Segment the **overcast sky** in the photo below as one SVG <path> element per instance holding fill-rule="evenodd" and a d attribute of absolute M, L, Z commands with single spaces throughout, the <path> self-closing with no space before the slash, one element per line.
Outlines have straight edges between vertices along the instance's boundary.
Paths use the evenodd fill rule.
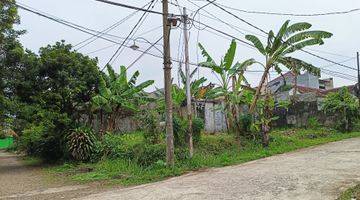
<path fill-rule="evenodd" d="M 360 49 L 360 12 L 341 15 L 314 17 L 297 17 L 249 14 L 242 13 L 230 10 L 239 16 L 267 31 L 272 30 L 277 31 L 285 20 L 290 19 L 293 23 L 303 21 L 313 23 L 313 29 L 327 30 L 335 35 L 331 38 L 326 40 L 324 45 L 310 48 L 309 51 L 337 62 L 349 61 L 342 63 L 351 67 L 356 67 L 356 60 L 352 59 Z M 93 29 L 101 31 L 135 11 L 124 8 L 109 5 L 91 0 L 63 0 L 59 1 L 49 0 L 19 0 L 18 2 L 74 23 Z M 236 0 L 217 0 L 217 2 L 235 8 L 247 10 L 306 14 L 339 11 L 344 11 L 360 7 L 360 0 L 301 0 L 296 1 L 282 0 L 265 1 L 261 0 L 242 1 Z M 24 29 L 28 32 L 20 38 L 23 45 L 34 52 L 38 52 L 39 48 L 48 44 L 53 44 L 57 41 L 64 40 L 68 43 L 77 44 L 91 36 L 20 9 L 21 24 L 17 29 Z M 244 34 L 253 33 L 262 35 L 262 33 L 213 6 L 209 5 L 195 18 L 213 27 L 237 37 L 244 39 Z M 230 38 L 216 35 L 197 25 L 190 28 L 190 60 L 194 63 L 204 60 L 196 47 L 197 41 L 203 44 L 213 57 L 219 61 L 226 51 L 230 42 Z M 151 79 L 155 80 L 155 87 L 163 87 L 163 72 L 162 59 L 146 55 L 129 70 L 133 72 L 138 69 L 141 74 L 140 81 Z M 119 46 L 105 40 L 99 39 L 79 50 L 79 51 L 92 57 L 98 57 L 100 67 L 104 66 Z M 161 26 L 162 22 L 161 16 L 149 14 L 133 38 L 141 36 L 152 42 L 162 36 L 162 29 L 157 27 Z M 356 76 L 356 71 L 349 70 L 299 52 L 296 56 L 319 67 L 326 67 L 327 69 Z M 141 53 L 126 47 L 113 64 L 114 68 L 118 71 L 120 65 L 129 66 Z M 108 33 L 125 38 L 143 13 L 139 12 L 128 20 Z M 180 59 L 182 50 L 179 46 L 179 40 L 182 31 L 179 27 L 171 30 L 171 53 L 173 59 Z M 249 48 L 238 43 L 236 60 L 242 61 L 251 57 L 263 62 L 263 59 L 256 50 Z M 114 1 L 141 7 L 151 0 L 112 0 Z M 261 73 L 250 72 L 245 75 L 253 86 L 259 81 Z M 216 82 L 216 77 L 208 69 L 200 69 L 200 76 L 205 76 L 209 81 Z M 210 13 L 232 25 L 237 27 L 242 33 L 229 27 L 221 22 L 205 17 L 209 15 L 206 11 Z M 188 8 L 189 15 L 198 8 L 186 0 L 178 0 L 179 4 Z M 334 77 L 335 86 L 354 84 L 352 81 Z M 173 66 L 174 83 L 177 83 L 177 72 L 179 64 L 174 61 Z M 148 49 L 149 45 L 138 39 L 136 43 L 142 50 Z M 177 14 L 181 11 L 177 7 L 170 5 L 170 11 Z M 158 0 L 153 10 L 161 11 L 161 0 Z M 201 6 L 207 3 L 197 0 L 189 0 Z M 158 55 L 162 55 L 155 48 L 149 52 Z M 260 66 L 255 66 L 250 70 L 261 70 Z M 113 37 L 112 39 L 122 43 L 121 39 Z M 95 53 L 90 52 L 109 47 Z M 134 41 L 130 41 L 128 46 L 132 45 Z M 323 74 L 324 79 L 330 75 Z M 155 28 L 153 32 L 145 33 Z M 158 48 L 162 49 L 160 41 Z M 272 74 L 272 79 L 277 74 Z"/>

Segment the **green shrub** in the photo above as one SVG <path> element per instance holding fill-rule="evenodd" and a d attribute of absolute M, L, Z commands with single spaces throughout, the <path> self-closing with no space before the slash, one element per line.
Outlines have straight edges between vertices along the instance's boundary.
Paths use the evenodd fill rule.
<path fill-rule="evenodd" d="M 336 128 L 340 130 L 340 131 L 344 131 L 348 132 L 352 130 L 354 127 L 353 128 L 354 122 L 356 122 L 359 118 L 359 103 L 357 98 L 351 94 L 348 88 L 344 87 L 339 90 L 340 91 L 329 93 L 325 98 L 323 104 L 323 110 L 324 110 L 326 114 L 332 114 L 336 116 L 337 117 L 337 121 Z"/>
<path fill-rule="evenodd" d="M 159 118 L 159 114 L 155 111 L 153 110 L 149 110 L 151 111 L 145 111 L 145 113 L 141 118 L 142 129 L 144 130 L 144 138 L 146 143 L 151 144 L 156 144 L 160 142 L 161 141 L 161 137 L 162 131 L 159 125 L 160 122 Z"/>
<path fill-rule="evenodd" d="M 118 159 L 130 160 L 142 166 L 147 167 L 155 164 L 159 161 L 165 161 L 166 151 L 166 144 L 162 143 L 156 144 L 150 144 L 144 141 L 142 134 L 138 133 L 130 133 L 132 134 L 119 135 L 107 134 L 104 136 L 102 141 L 95 142 L 93 154 L 91 160 L 96 161 L 100 160 L 101 158 Z M 189 157 L 188 148 L 176 148 L 175 151 L 176 159 L 181 160 L 187 159 Z"/>
<path fill-rule="evenodd" d="M 240 136 L 242 136 L 248 139 L 252 139 L 254 138 L 254 134 L 252 129 L 254 120 L 253 121 L 253 116 L 249 114 L 241 114 L 239 117 L 239 124 L 241 129 L 240 130 Z M 238 134 L 237 137 L 239 136 Z"/>
<path fill-rule="evenodd" d="M 180 147 L 185 147 L 188 142 L 188 121 L 175 116 L 173 120 L 174 136 L 174 138 L 175 146 Z M 200 118 L 194 118 L 192 123 L 193 133 L 193 141 L 194 143 L 198 143 L 200 141 L 201 137 L 201 133 L 204 128 L 204 123 L 202 119 Z"/>
<path fill-rule="evenodd" d="M 5 139 L 6 138 L 6 134 L 4 130 L 0 129 L 0 139 Z"/>
<path fill-rule="evenodd" d="M 353 129 L 355 131 L 360 131 L 360 119 L 356 120 L 356 121 L 353 126 L 354 126 Z"/>
<path fill-rule="evenodd" d="M 198 145 L 198 149 L 202 152 L 206 154 L 220 154 L 223 152 L 232 148 L 237 148 L 239 147 L 237 143 L 236 142 L 235 138 L 230 135 L 206 135 L 208 136 L 203 136 L 201 140 Z"/>
<path fill-rule="evenodd" d="M 181 117 L 174 116 L 173 121 L 174 138 L 174 142 L 175 146 L 184 146 L 186 145 L 187 133 L 187 124 L 186 120 L 179 118 Z"/>
<path fill-rule="evenodd" d="M 160 160 L 164 160 L 166 155 L 166 145 L 164 144 L 146 145 L 148 144 L 139 144 L 133 149 L 134 151 L 134 159 L 139 165 L 144 166 L 149 166 L 154 164 L 158 161 Z"/>
<path fill-rule="evenodd" d="M 37 125 L 31 124 L 30 126 L 23 131 L 22 136 L 20 139 L 19 144 L 18 144 L 20 149 L 24 151 L 29 155 L 40 155 L 42 150 L 41 144 L 42 146 L 43 137 L 46 133 L 46 128 L 42 125 Z"/>
<path fill-rule="evenodd" d="M 102 155 L 97 155 L 97 157 L 102 157 L 104 156 L 113 159 L 120 158 L 129 159 L 133 159 L 135 158 L 134 151 L 135 146 L 139 144 L 144 144 L 144 140 L 142 134 L 140 133 L 135 133 L 120 135 L 116 135 L 109 133 L 107 133 L 103 138 L 101 147 Z"/>
<path fill-rule="evenodd" d="M 198 143 L 201 139 L 201 132 L 203 131 L 204 127 L 204 121 L 200 118 L 195 118 L 194 117 L 192 126 L 193 130 L 193 141 L 194 143 Z"/>
<path fill-rule="evenodd" d="M 93 148 L 93 150 L 90 156 L 90 162 L 94 162 L 93 163 L 100 161 L 103 158 L 105 157 L 105 146 L 102 141 L 98 140 L 97 139 L 94 143 Z"/>
<path fill-rule="evenodd" d="M 319 128 L 321 126 L 316 117 L 309 117 L 308 120 L 307 124 L 307 128 Z"/>
<path fill-rule="evenodd" d="M 41 157 L 44 161 L 51 162 L 56 161 L 60 159 L 65 158 L 67 154 L 66 143 L 66 136 L 70 129 L 72 125 L 71 121 L 66 114 L 63 114 L 56 112 L 28 106 L 29 111 L 32 111 L 32 114 L 28 119 L 26 119 L 32 123 L 27 123 L 26 127 L 20 132 L 19 136 L 19 140 L 16 142 L 19 150 L 25 151 L 28 155 Z M 34 112 L 37 114 L 33 114 Z"/>
<path fill-rule="evenodd" d="M 94 148 L 94 143 L 96 140 L 96 138 L 92 129 L 87 127 L 82 127 L 74 129 L 67 138 L 68 151 L 69 151 L 71 155 L 75 160 L 82 161 L 88 161 L 91 157 L 92 152 L 93 154 Z"/>

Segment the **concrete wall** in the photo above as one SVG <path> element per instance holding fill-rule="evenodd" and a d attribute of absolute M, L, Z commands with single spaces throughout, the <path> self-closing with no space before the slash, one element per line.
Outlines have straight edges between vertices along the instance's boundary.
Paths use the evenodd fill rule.
<path fill-rule="evenodd" d="M 122 118 L 117 117 L 115 120 L 114 132 L 123 133 L 132 132 L 138 130 L 139 130 L 139 124 L 137 120 L 132 117 Z M 88 117 L 84 116 L 83 119 L 84 123 L 91 124 L 92 127 L 97 133 L 100 129 L 100 115 L 99 114 L 95 115 L 94 116 L 90 123 Z M 107 124 L 106 115 L 103 116 L 104 123 L 103 128 L 107 127 Z"/>
<path fill-rule="evenodd" d="M 211 102 L 205 102 L 204 115 L 205 128 L 205 132 L 209 133 L 213 133 L 224 132 L 227 130 L 225 114 L 223 111 L 222 107 L 221 109 L 222 104 L 221 103 Z"/>
<path fill-rule="evenodd" d="M 298 86 L 301 86 L 306 87 L 319 89 L 319 77 L 313 75 L 307 72 L 298 76 L 297 81 Z"/>
<path fill-rule="evenodd" d="M 304 102 L 299 102 L 294 105 L 290 106 L 288 110 L 282 109 L 275 109 L 274 115 L 278 116 L 280 118 L 279 119 L 275 121 L 274 125 L 279 127 L 291 125 L 291 126 L 300 127 L 308 126 L 309 118 L 315 118 L 321 124 L 326 125 L 324 126 L 329 126 L 333 125 L 336 120 L 334 116 L 330 116 L 324 113 L 321 109 L 321 101 L 302 101 Z"/>

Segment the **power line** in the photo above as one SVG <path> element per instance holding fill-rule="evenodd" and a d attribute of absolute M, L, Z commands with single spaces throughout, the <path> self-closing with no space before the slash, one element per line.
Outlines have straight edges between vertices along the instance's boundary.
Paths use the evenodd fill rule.
<path fill-rule="evenodd" d="M 136 36 L 138 37 L 143 36 L 149 33 L 159 29 L 162 28 L 162 25 L 155 27 L 147 31 L 141 33 Z"/>
<path fill-rule="evenodd" d="M 198 9 L 200 12 L 200 7 L 204 12 L 206 12 L 208 15 L 201 14 L 198 11 L 199 17 L 200 15 L 216 21 L 218 21 L 225 24 L 226 25 L 236 31 L 243 35 L 245 35 L 245 33 L 241 31 L 246 31 L 251 32 L 251 31 L 243 29 L 239 27 L 232 25 L 231 24 L 224 21 L 207 11 L 202 7 L 196 4 L 189 0 L 186 0 L 190 3 L 198 7 L 199 9 Z M 246 48 L 247 47 L 254 49 L 256 49 L 251 45 L 247 44 Z M 200 32 L 200 30 L 204 30 L 206 29 L 197 28 Z M 207 31 L 211 33 L 211 31 L 208 31 L 207 29 Z M 194 19 L 196 18 L 194 17 L 193 17 Z M 209 15 L 210 15 L 211 16 L 207 16 Z M 230 37 L 233 38 L 235 37 Z M 199 19 L 198 21 L 200 21 Z"/>
<path fill-rule="evenodd" d="M 110 42 L 114 44 L 113 45 L 97 50 L 97 51 L 112 47 L 113 46 L 122 44 L 114 40 L 101 36 L 99 36 L 85 29 L 89 29 L 88 28 L 72 23 L 71 22 L 67 23 L 63 21 L 50 16 L 31 9 L 25 7 L 18 4 L 16 4 L 17 7 L 24 10 L 35 14 L 48 19 L 52 21 L 56 22 L 74 29 L 93 36 L 96 36 L 102 39 Z M 162 56 L 157 55 L 152 53 L 146 52 L 138 49 L 134 51 L 136 51 L 144 53 L 144 52 L 148 55 L 150 55 L 154 57 L 161 58 L 162 60 Z M 132 47 L 128 46 L 124 45 L 124 47 L 130 48 Z M 175 62 L 180 62 L 176 60 L 175 60 L 171 60 Z M 94 52 L 89 52 L 92 53 L 96 53 Z M 193 63 L 192 63 L 193 65 L 195 64 Z"/>
<path fill-rule="evenodd" d="M 200 15 L 213 20 L 218 21 L 228 26 L 243 35 L 246 35 L 245 31 L 261 37 L 266 38 L 266 35 L 259 34 L 255 32 L 245 29 L 239 27 L 233 24 L 228 23 L 217 17 L 213 14 L 212 13 L 207 11 L 205 9 L 201 9 L 209 15 L 197 13 Z M 317 52 L 319 53 L 326 54 L 334 56 L 342 57 L 347 58 L 351 58 L 351 56 L 339 54 L 337 53 L 329 52 L 321 50 L 306 48 L 307 49 L 311 51 Z M 194 5 L 199 8 L 201 7 L 192 1 L 190 0 L 186 0 L 190 3 Z M 191 11 L 194 13 L 197 11 Z M 222 4 L 217 3 L 220 5 Z"/>
<path fill-rule="evenodd" d="M 149 10 L 142 8 L 137 7 L 125 4 L 111 1 L 105 0 L 94 0 L 96 1 L 108 4 L 122 7 L 134 10 L 137 10 L 150 13 L 162 15 L 164 14 L 161 12 L 150 10 Z"/>
<path fill-rule="evenodd" d="M 136 10 L 119 21 L 115 23 L 109 27 L 105 29 L 99 33 L 98 34 L 98 35 L 102 35 L 109 32 L 117 27 L 129 19 L 137 13 L 140 11 Z M 89 38 L 88 38 L 85 40 L 74 45 L 74 47 L 75 47 L 86 42 L 87 43 L 83 45 L 76 49 L 77 50 L 79 50 L 84 47 L 95 41 L 98 37 L 92 36 Z M 141 8 L 144 8 L 148 5 L 152 3 L 152 1 L 150 1 Z"/>
<path fill-rule="evenodd" d="M 57 19 L 57 17 L 53 17 L 31 9 L 25 7 L 18 4 L 14 4 L 19 8 L 38 15 L 42 17 L 46 18 L 61 24 L 77 30 L 90 35 L 99 37 L 100 38 L 113 43 L 116 45 L 117 44 L 119 45 L 120 43 L 118 42 L 102 36 L 99 36 L 91 32 L 93 31 L 99 33 L 99 31 L 92 30 L 88 28 L 81 26 L 71 22 L 66 21 L 61 19 Z M 140 50 L 136 50 L 134 51 L 138 51 L 154 57 L 162 59 L 162 58 L 161 54 L 160 56 L 152 53 L 150 53 L 147 51 Z M 173 59 L 172 60 L 172 61 L 181 63 L 183 62 Z M 195 63 L 190 63 L 190 65 L 197 66 L 199 65 Z M 224 34 L 228 36 L 228 37 L 232 37 L 232 36 L 228 34 Z M 124 45 L 124 47 L 131 48 L 128 46 Z M 102 49 L 109 48 L 110 47 L 106 47 Z M 348 76 L 346 73 L 345 76 Z M 340 72 L 336 72 L 334 73 L 338 73 Z M 88 31 L 89 30 L 90 30 L 92 31 Z"/>
<path fill-rule="evenodd" d="M 255 11 L 240 9 L 224 5 L 225 4 L 216 3 L 219 5 L 225 8 L 237 11 L 244 13 L 253 14 L 269 15 L 286 16 L 305 17 L 316 17 L 321 16 L 338 15 L 351 14 L 349 13 L 359 12 L 360 10 L 360 8 L 356 8 L 344 11 L 336 11 L 332 12 L 316 13 L 304 14 L 289 13 L 275 12 L 259 11 Z"/>
<path fill-rule="evenodd" d="M 338 62 L 340 63 L 344 63 L 348 62 L 352 60 L 355 60 L 357 58 L 355 57 L 351 57 L 351 58 Z M 334 64 L 330 64 L 322 67 L 325 68 L 330 67 L 336 65 Z"/>
<path fill-rule="evenodd" d="M 18 1 L 15 5 L 21 9 L 28 11 L 40 16 L 56 22 L 69 27 L 80 31 L 85 33 L 89 33 L 90 32 L 93 37 L 96 37 L 101 38 L 110 42 L 109 39 L 102 37 L 98 36 L 100 35 L 104 35 L 120 39 L 121 39 L 122 42 L 125 38 L 126 37 L 121 37 L 114 35 L 106 33 L 103 34 L 99 31 L 82 26 L 66 20 L 62 19 L 58 17 L 41 11 L 24 4 L 18 3 Z M 143 43 L 148 43 L 148 41 L 139 41 Z"/>
<path fill-rule="evenodd" d="M 214 3 L 209 0 L 205 0 L 208 2 L 210 2 L 215 6 L 227 13 L 231 15 L 241 21 L 258 30 L 268 35 L 268 33 L 262 29 L 255 25 L 243 19 L 229 11 L 224 8 L 220 6 L 215 3 Z M 321 56 L 315 54 L 311 52 L 307 51 L 303 49 L 300 49 L 300 51 L 304 52 L 312 56 L 326 61 L 343 67 L 353 70 L 357 71 L 357 69 L 353 68 L 343 64 L 339 63 L 338 63 L 327 58 L 325 58 Z"/>
<path fill-rule="evenodd" d="M 131 68 L 134 64 L 142 58 L 149 50 L 155 46 L 155 43 L 156 45 L 159 41 L 160 43 L 160 41 L 163 37 L 162 35 L 160 38 L 147 49 L 134 61 L 127 67 L 127 69 Z"/>
<path fill-rule="evenodd" d="M 94 0 L 97 1 L 109 4 L 114 5 L 131 9 L 144 11 L 145 12 L 161 15 L 165 15 L 161 12 L 149 10 L 148 12 L 148 10 L 137 7 L 124 4 L 110 1 L 106 0 Z M 241 39 L 226 33 L 223 31 L 219 30 L 201 22 L 197 21 L 194 19 L 189 18 L 189 20 L 191 20 L 202 25 L 215 31 L 223 34 L 233 38 L 241 42 L 250 46 L 254 46 L 253 45 Z M 170 13 L 169 13 L 169 16 L 180 16 L 182 15 L 178 15 Z"/>
<path fill-rule="evenodd" d="M 115 59 L 121 54 L 117 55 L 121 49 L 134 32 L 144 18 L 148 12 L 149 10 L 150 12 L 151 7 L 154 2 L 154 0 L 152 0 L 151 4 L 150 4 L 146 10 L 132 29 L 126 38 L 123 42 L 118 48 L 107 63 L 103 68 L 101 71 L 104 71 L 102 70 L 106 68 L 105 67 L 113 61 L 113 59 Z M 99 1 L 101 0 L 97 0 L 95 1 Z"/>

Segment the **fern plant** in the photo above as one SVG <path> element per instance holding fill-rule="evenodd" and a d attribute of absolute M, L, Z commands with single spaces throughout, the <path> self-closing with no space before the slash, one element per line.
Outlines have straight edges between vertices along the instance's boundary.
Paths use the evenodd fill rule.
<path fill-rule="evenodd" d="M 90 128 L 84 127 L 80 127 L 82 128 L 77 128 L 72 131 L 68 137 L 68 145 L 69 151 L 72 157 L 76 160 L 81 161 L 85 161 L 89 160 L 92 153 L 94 149 L 94 145 L 96 140 L 95 136 L 93 132 Z"/>

